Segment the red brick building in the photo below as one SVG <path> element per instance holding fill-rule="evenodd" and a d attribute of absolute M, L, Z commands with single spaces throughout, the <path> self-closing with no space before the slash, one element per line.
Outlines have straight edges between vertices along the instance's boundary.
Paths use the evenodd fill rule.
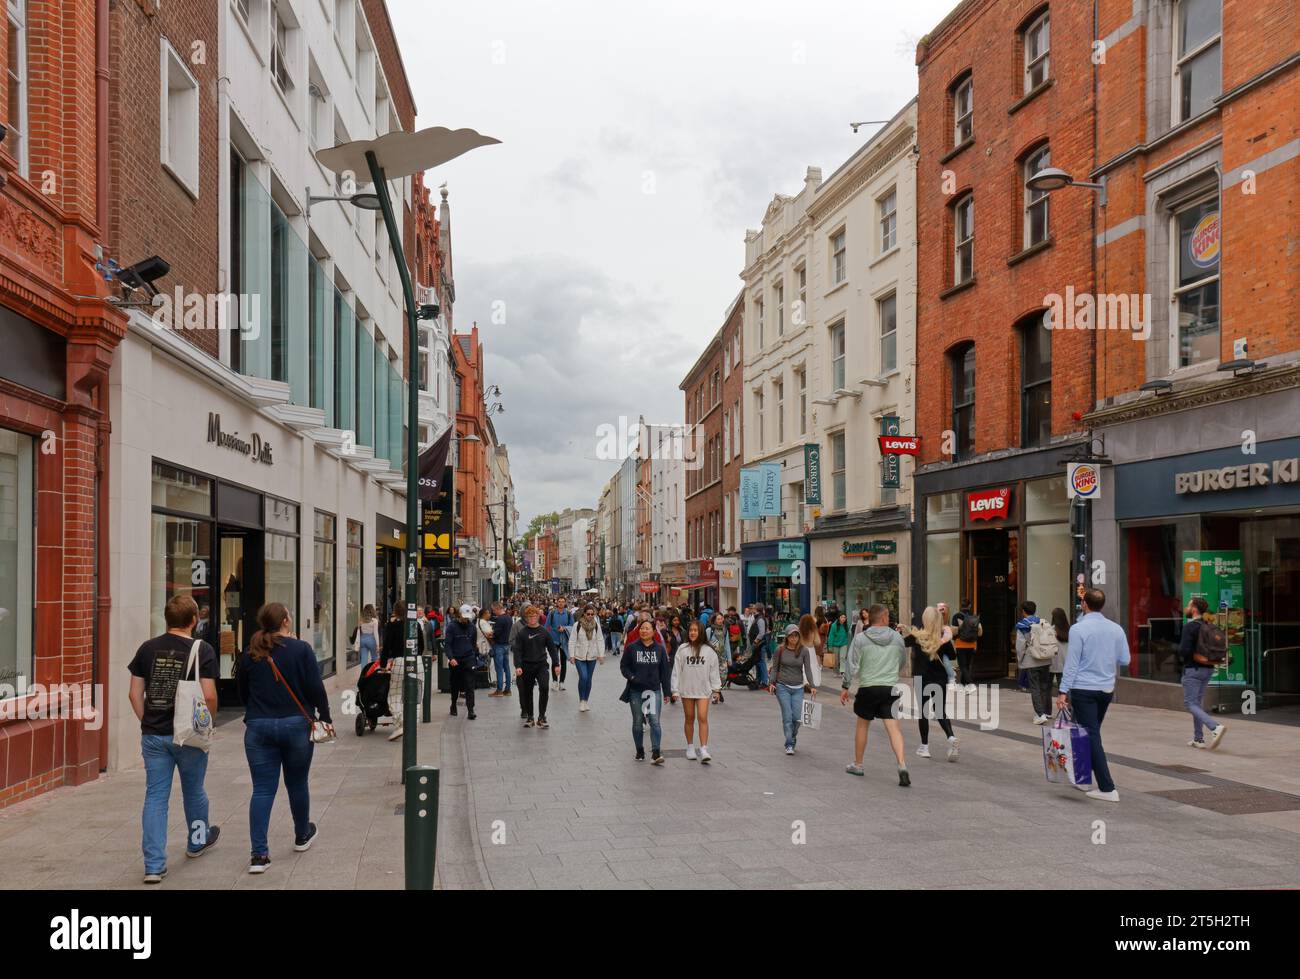
<path fill-rule="evenodd" d="M 95 266 L 108 222 L 104 182 L 109 95 L 97 41 L 108 33 L 107 5 L 31 1 L 9 7 L 0 53 L 4 138 L 0 145 L 0 452 L 0 807 L 57 786 L 93 780 L 102 769 L 107 658 L 102 652 L 112 605 L 108 587 L 107 380 L 113 354 L 125 331 L 125 316 L 98 298 L 109 292 Z M 65 690 L 47 699 L 44 690 Z"/>
<path fill-rule="evenodd" d="M 476 323 L 468 333 L 454 334 L 452 344 L 453 400 L 458 438 L 474 435 L 479 441 L 463 441 L 459 442 L 455 482 L 456 506 L 456 539 L 460 552 L 460 596 L 466 601 L 478 601 L 480 597 L 480 581 L 489 574 L 481 566 L 485 543 L 490 544 L 486 523 L 487 452 L 486 409 L 484 402 L 483 348 Z"/>
<path fill-rule="evenodd" d="M 1065 442 L 1077 439 L 1082 428 L 1073 416 L 1093 406 L 1093 335 L 1050 329 L 1044 318 L 1054 295 L 1094 293 L 1092 238 L 1101 223 L 1095 198 L 1081 189 L 1051 194 L 1030 190 L 1026 179 L 1039 168 L 1056 167 L 1083 178 L 1095 163 L 1091 5 L 1033 0 L 964 0 L 919 44 L 918 182 L 917 413 L 921 450 L 915 481 L 918 505 L 913 588 L 921 606 L 972 600 L 985 625 L 974 668 L 978 677 L 1006 675 L 1017 604 L 1028 598 L 1047 608 L 1070 605 L 1071 546 L 1061 458 Z"/>
<path fill-rule="evenodd" d="M 722 331 L 718 330 L 678 387 L 685 393 L 685 418 L 690 445 L 685 464 L 685 560 L 697 569 L 700 561 L 707 561 L 710 568 L 720 549 L 723 526 L 722 453 Z M 705 587 L 689 597 L 691 602 L 707 603 L 716 608 L 718 597 L 716 587 Z M 702 580 L 688 573 L 694 584 Z"/>
<path fill-rule="evenodd" d="M 746 397 L 743 378 L 744 334 L 742 290 L 735 298 L 725 314 L 720 336 L 722 351 L 722 494 L 723 498 L 721 543 L 714 567 L 719 579 L 719 607 L 741 606 L 741 531 L 739 499 L 740 471 L 742 467 L 744 430 L 742 406 Z"/>

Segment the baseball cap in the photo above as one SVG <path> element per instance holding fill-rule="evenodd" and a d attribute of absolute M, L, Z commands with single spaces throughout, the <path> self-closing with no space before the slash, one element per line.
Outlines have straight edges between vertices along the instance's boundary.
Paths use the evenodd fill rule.
<path fill-rule="evenodd" d="M 799 626 L 795 624 L 790 624 L 785 631 L 785 636 L 798 635 L 800 631 Z"/>
<path fill-rule="evenodd" d="M 474 613 L 472 606 L 469 604 L 464 604 L 460 607 L 459 611 L 462 618 L 469 618 L 473 617 Z"/>

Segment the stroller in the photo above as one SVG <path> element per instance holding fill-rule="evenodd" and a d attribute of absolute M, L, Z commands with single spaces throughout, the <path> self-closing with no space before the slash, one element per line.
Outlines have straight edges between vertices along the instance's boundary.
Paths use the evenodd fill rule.
<path fill-rule="evenodd" d="M 733 660 L 728 666 L 727 675 L 723 684 L 724 689 L 730 688 L 733 684 L 746 687 L 751 690 L 757 689 L 761 686 L 755 672 L 761 647 L 757 646 L 751 648 L 750 654 L 742 659 Z"/>
<path fill-rule="evenodd" d="M 390 672 L 382 667 L 380 661 L 375 661 L 364 667 L 358 681 L 357 692 L 355 731 L 358 736 L 364 735 L 367 729 L 372 731 L 376 729 L 379 719 L 392 714 L 388 701 L 388 694 L 390 687 Z"/>

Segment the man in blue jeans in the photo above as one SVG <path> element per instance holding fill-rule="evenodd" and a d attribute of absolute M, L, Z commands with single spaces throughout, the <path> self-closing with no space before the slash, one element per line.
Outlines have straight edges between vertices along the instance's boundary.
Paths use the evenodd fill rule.
<path fill-rule="evenodd" d="M 1204 695 L 1217 666 L 1196 661 L 1201 629 L 1215 624 L 1207 600 L 1198 596 L 1191 599 L 1184 612 L 1189 620 L 1183 630 L 1178 655 L 1179 661 L 1183 667 L 1182 680 L 1185 707 L 1193 718 L 1193 738 L 1187 745 L 1201 749 L 1216 749 L 1226 731 L 1226 723 L 1217 723 L 1203 708 Z M 1211 732 L 1208 745 L 1202 734 L 1207 728 Z"/>
<path fill-rule="evenodd" d="M 1103 591 L 1093 588 L 1084 590 L 1082 601 L 1084 615 L 1069 629 L 1069 647 L 1056 705 L 1058 711 L 1070 705 L 1076 722 L 1086 730 L 1090 740 L 1092 770 L 1096 778 L 1096 787 L 1090 790 L 1085 786 L 1079 786 L 1089 798 L 1118 803 L 1119 795 L 1110 774 L 1101 738 L 1101 725 L 1113 697 L 1118 667 L 1130 664 L 1130 652 L 1123 628 L 1100 614 L 1106 599 Z"/>
<path fill-rule="evenodd" d="M 496 671 L 496 691 L 488 696 L 501 697 L 509 697 L 511 693 L 511 678 L 513 674 L 510 659 L 510 639 L 514 624 L 514 618 L 507 614 L 502 602 L 498 601 L 492 605 L 493 616 L 492 621 L 493 635 L 491 649 Z"/>
<path fill-rule="evenodd" d="M 564 690 L 564 682 L 567 677 L 567 668 L 570 631 L 575 623 L 573 613 L 567 609 L 566 599 L 561 595 L 554 606 L 546 615 L 545 625 L 555 644 L 559 647 L 561 654 L 561 671 L 556 684 L 559 690 Z"/>
<path fill-rule="evenodd" d="M 189 595 L 174 596 L 163 609 L 168 632 L 141 645 L 128 667 L 131 674 L 129 700 L 141 726 L 141 749 L 146 771 L 146 791 L 142 814 L 142 845 L 145 867 L 144 884 L 159 884 L 167 873 L 166 858 L 168 805 L 175 771 L 179 769 L 188 834 L 187 857 L 199 857 L 218 842 L 219 827 L 208 824 L 209 802 L 204 785 L 208 759 L 207 751 L 191 745 L 176 746 L 173 742 L 173 722 L 177 684 L 183 677 L 192 649 L 197 646 L 197 674 L 209 712 L 216 714 L 218 703 L 216 687 L 217 657 L 213 647 L 191 636 L 200 616 L 197 604 Z"/>

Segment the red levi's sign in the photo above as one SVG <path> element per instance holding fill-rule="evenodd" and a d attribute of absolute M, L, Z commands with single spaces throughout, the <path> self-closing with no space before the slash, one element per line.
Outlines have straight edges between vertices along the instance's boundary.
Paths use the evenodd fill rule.
<path fill-rule="evenodd" d="M 1006 488 L 969 493 L 967 497 L 968 514 L 973 521 L 983 520 L 1004 519 L 1010 515 L 1011 497 L 1011 490 Z"/>
<path fill-rule="evenodd" d="M 920 436 L 883 435 L 878 437 L 882 455 L 909 455 L 916 456 L 919 452 Z"/>

